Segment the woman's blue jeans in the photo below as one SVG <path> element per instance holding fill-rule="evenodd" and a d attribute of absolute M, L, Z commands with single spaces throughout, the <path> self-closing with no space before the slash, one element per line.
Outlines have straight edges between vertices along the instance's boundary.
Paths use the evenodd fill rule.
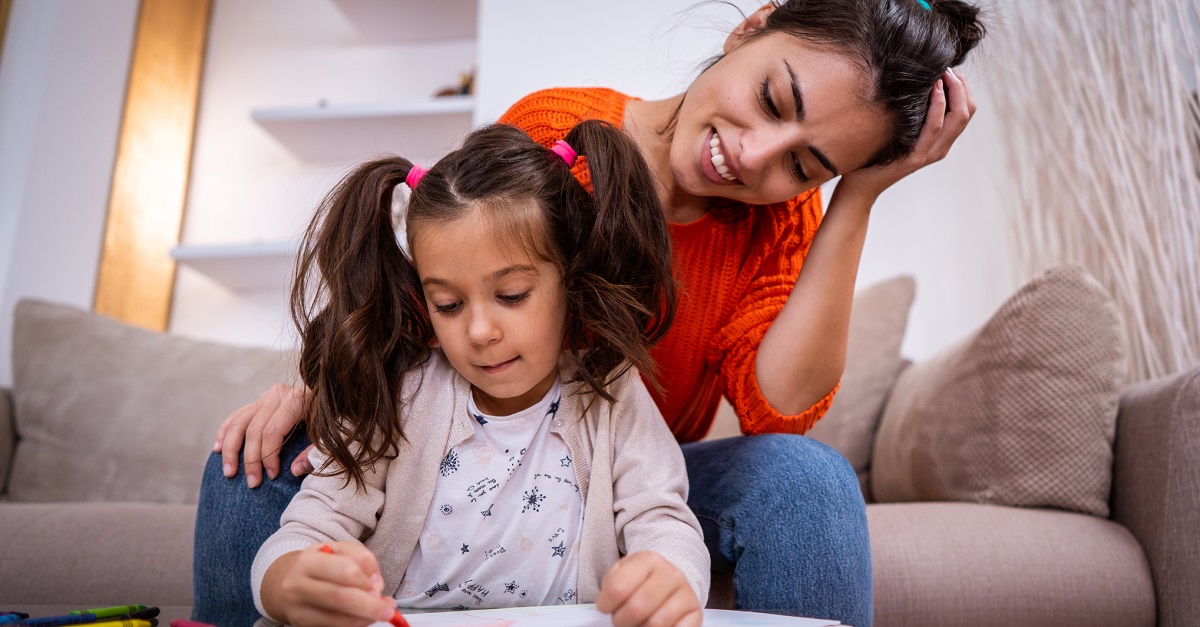
<path fill-rule="evenodd" d="M 683 444 L 690 485 L 689 505 L 698 516 L 715 570 L 732 571 L 737 609 L 834 619 L 856 627 L 870 627 L 872 618 L 872 581 L 870 551 L 864 502 L 851 464 L 830 447 L 804 436 L 772 434 Z M 197 516 L 194 553 L 194 619 L 224 627 L 250 626 L 257 619 L 249 584 L 250 567 L 260 544 L 277 529 L 280 515 L 301 484 L 287 469 L 297 453 L 309 444 L 306 437 L 296 435 L 284 445 L 280 476 L 250 491 L 241 472 L 232 480 L 221 475 L 221 456 L 213 453 L 205 469 Z"/>

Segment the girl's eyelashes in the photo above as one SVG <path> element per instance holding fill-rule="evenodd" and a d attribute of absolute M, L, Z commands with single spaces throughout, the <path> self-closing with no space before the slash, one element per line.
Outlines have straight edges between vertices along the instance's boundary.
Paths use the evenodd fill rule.
<path fill-rule="evenodd" d="M 529 298 L 530 290 L 526 291 L 518 294 L 510 295 L 497 295 L 497 299 L 503 303 L 509 305 L 515 305 Z"/>
<path fill-rule="evenodd" d="M 768 115 L 776 119 L 780 119 L 780 113 L 772 98 L 770 93 L 768 80 L 765 77 L 760 84 L 759 95 L 760 104 Z"/>
<path fill-rule="evenodd" d="M 461 308 L 462 302 L 454 302 L 452 303 L 439 305 L 434 303 L 434 311 L 441 314 L 450 314 L 454 313 Z"/>

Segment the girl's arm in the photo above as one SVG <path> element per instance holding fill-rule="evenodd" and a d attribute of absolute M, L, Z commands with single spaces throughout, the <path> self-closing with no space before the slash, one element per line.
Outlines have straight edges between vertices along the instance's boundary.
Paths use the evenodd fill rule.
<path fill-rule="evenodd" d="M 948 69 L 932 92 L 929 112 L 913 153 L 901 161 L 846 173 L 836 187 L 825 216 L 804 262 L 804 267 L 784 306 L 762 339 L 755 361 L 758 385 L 765 399 L 781 414 L 796 414 L 821 401 L 837 383 L 844 367 L 851 303 L 870 210 L 880 193 L 905 176 L 928 164 L 943 159 L 974 113 L 975 106 L 964 80 Z"/>
<path fill-rule="evenodd" d="M 612 614 L 615 625 L 663 624 L 700 625 L 703 606 L 708 594 L 710 571 L 709 555 L 697 520 L 687 505 L 687 473 L 682 454 L 636 369 L 629 369 L 609 390 L 618 401 L 612 405 L 612 492 L 618 548 L 625 555 L 604 576 L 596 602 L 599 610 Z"/>
<path fill-rule="evenodd" d="M 346 485 L 345 476 L 310 475 L 281 516 L 279 529 L 267 539 L 259 549 L 251 568 L 251 585 L 255 603 L 261 613 L 275 617 L 294 602 L 294 597 L 288 596 L 289 583 L 306 582 L 304 589 L 311 591 L 314 581 L 329 581 L 330 576 L 326 569 L 340 562 L 345 570 L 353 565 L 338 555 L 305 555 L 324 545 L 339 547 L 338 554 L 347 553 L 352 557 L 361 555 L 356 549 L 344 549 L 352 545 L 362 546 L 360 540 L 373 532 L 384 503 L 384 484 L 389 463 L 382 462 L 365 473 L 367 484 L 364 491 L 357 491 L 353 483 Z M 353 585 L 362 581 L 343 569 L 338 580 Z M 315 448 L 311 455 L 319 469 L 329 459 Z M 372 570 L 363 571 L 366 578 L 379 570 L 375 565 Z M 354 559 L 362 564 L 360 556 Z"/>

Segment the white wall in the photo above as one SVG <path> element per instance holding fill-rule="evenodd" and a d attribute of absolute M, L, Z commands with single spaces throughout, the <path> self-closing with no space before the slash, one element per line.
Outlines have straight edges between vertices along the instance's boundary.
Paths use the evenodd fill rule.
<path fill-rule="evenodd" d="M 950 158 L 909 177 L 883 195 L 874 209 L 858 281 L 859 287 L 902 273 L 916 276 L 918 290 L 903 351 L 912 358 L 923 358 L 980 325 L 1016 286 L 1003 214 L 998 124 L 988 107 L 986 74 L 969 63 L 965 69 L 980 110 L 952 150 Z M 521 95 L 548 86 L 604 85 L 648 99 L 671 96 L 685 89 L 706 59 L 718 53 L 724 38 L 741 17 L 729 3 L 699 3 L 694 0 L 608 0 L 600 10 L 592 3 L 563 2 L 556 0 L 480 0 L 479 91 L 478 120 L 492 120 Z M 732 3 L 747 13 L 762 5 L 762 0 L 739 0 Z M 987 58 L 986 41 L 975 57 Z"/>
<path fill-rule="evenodd" d="M 19 298 L 34 297 L 91 308 L 137 12 L 137 0 L 17 0 L 13 6 L 0 65 L 0 385 L 11 384 L 12 310 Z"/>
<path fill-rule="evenodd" d="M 255 108 L 311 106 L 323 100 L 332 105 L 415 100 L 429 97 L 439 88 L 457 82 L 459 72 L 469 71 L 476 60 L 474 41 L 454 41 L 420 45 L 368 44 L 330 0 L 217 0 L 214 6 L 206 55 L 191 181 L 181 242 L 192 244 L 221 244 L 290 239 L 301 233 L 317 204 L 349 164 L 317 164 L 300 161 L 250 118 Z M 170 329 L 174 333 L 246 344 L 286 346 L 293 342 L 292 327 L 286 313 L 286 284 L 272 290 L 234 291 L 183 265 L 178 270 Z M 380 152 L 390 150 L 386 140 L 380 140 Z"/>

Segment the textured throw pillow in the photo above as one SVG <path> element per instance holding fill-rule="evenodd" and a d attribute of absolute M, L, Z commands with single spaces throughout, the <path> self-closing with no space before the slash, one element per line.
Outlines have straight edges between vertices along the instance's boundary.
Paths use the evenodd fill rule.
<path fill-rule="evenodd" d="M 871 488 L 878 502 L 930 501 L 941 500 L 1058 508 L 1107 517 L 1111 479 L 1112 447 L 1120 389 L 1126 372 L 1117 308 L 1101 286 L 1080 268 L 1062 267 L 1047 271 L 1017 291 L 979 331 L 935 356 L 903 371 L 893 388 L 876 437 L 872 461 Z"/>
<path fill-rule="evenodd" d="M 70 307 L 34 301 L 21 301 L 15 310 L 13 358 L 16 429 L 19 437 L 9 481 L 8 498 L 14 501 L 137 501 L 172 503 L 196 503 L 203 466 L 212 448 L 216 428 L 229 412 L 257 398 L 275 382 L 290 382 L 291 360 L 275 350 L 229 346 L 150 332 Z"/>
<path fill-rule="evenodd" d="M 890 389 L 908 362 L 901 356 L 900 351 L 915 290 L 915 280 L 908 276 L 900 276 L 864 288 L 855 294 L 851 312 L 846 362 L 839 390 L 826 414 L 817 422 L 807 435 L 832 446 L 850 461 L 865 489 L 875 431 Z"/>

